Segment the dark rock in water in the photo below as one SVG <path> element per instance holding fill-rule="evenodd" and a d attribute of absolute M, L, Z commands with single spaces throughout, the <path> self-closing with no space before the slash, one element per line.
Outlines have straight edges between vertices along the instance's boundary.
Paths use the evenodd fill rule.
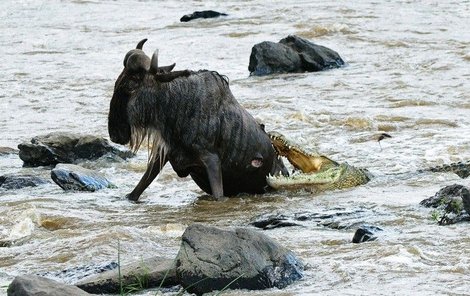
<path fill-rule="evenodd" d="M 271 216 L 270 214 L 270 216 L 257 219 L 256 221 L 250 223 L 252 226 L 266 230 L 277 228 L 295 226 L 299 226 L 301 225 L 294 222 L 288 217 L 284 215 L 279 215 Z"/>
<path fill-rule="evenodd" d="M 182 22 L 187 22 L 195 19 L 202 18 L 215 18 L 221 16 L 227 16 L 227 14 L 211 10 L 208 10 L 204 11 L 197 11 L 191 14 L 184 15 L 180 20 Z"/>
<path fill-rule="evenodd" d="M 326 227 L 333 229 L 348 229 L 364 223 L 364 217 L 373 215 L 377 216 L 379 214 L 373 211 L 369 213 L 364 209 L 352 210 L 341 209 L 331 209 L 325 213 L 315 213 L 305 212 L 288 215 L 280 214 L 274 214 L 260 215 L 252 219 L 255 220 L 249 224 L 253 226 L 265 230 L 283 227 L 296 226 L 304 226 L 308 223 Z"/>
<path fill-rule="evenodd" d="M 446 164 L 441 166 L 437 166 L 429 168 L 428 170 L 432 172 L 452 172 L 456 174 L 461 178 L 464 179 L 470 176 L 470 161 L 466 161 L 468 162 L 455 162 L 450 164 Z"/>
<path fill-rule="evenodd" d="M 18 154 L 18 150 L 13 148 L 7 147 L 0 147 L 0 156 L 4 155 L 13 154 Z"/>
<path fill-rule="evenodd" d="M 268 41 L 266 41 L 253 46 L 250 57 L 249 70 L 252 75 L 264 75 L 276 73 L 303 72 L 300 70 L 302 67 L 302 62 L 298 53 L 289 47 L 281 44 Z"/>
<path fill-rule="evenodd" d="M 302 277 L 303 269 L 303 264 L 293 253 L 266 236 L 249 229 L 222 230 L 216 228 L 195 224 L 188 227 L 183 234 L 181 247 L 177 257 L 176 272 L 182 286 L 190 292 L 200 295 L 204 293 L 225 288 L 234 289 L 246 289 L 255 290 L 275 287 L 283 288 Z"/>
<path fill-rule="evenodd" d="M 17 276 L 9 286 L 7 292 L 7 296 L 65 296 L 63 295 L 72 296 L 79 296 L 90 295 L 90 294 L 74 286 L 65 285 L 50 279 L 45 278 L 33 275 L 24 275 L 20 276 Z"/>
<path fill-rule="evenodd" d="M 34 137 L 30 143 L 23 143 L 18 145 L 19 150 L 19 156 L 24 162 L 24 166 L 41 166 L 54 165 L 58 163 L 73 163 L 82 159 L 93 160 L 101 157 L 107 154 L 113 154 L 125 159 L 134 156 L 131 152 L 110 144 L 106 139 L 90 135 L 83 136 L 64 132 L 56 132 L 42 136 Z"/>
<path fill-rule="evenodd" d="M 353 237 L 352 242 L 355 243 L 360 243 L 369 241 L 373 241 L 377 239 L 376 233 L 379 231 L 382 231 L 382 229 L 378 227 L 372 226 L 368 226 L 364 225 L 359 228 L 356 231 Z"/>
<path fill-rule="evenodd" d="M 49 181 L 43 178 L 35 176 L 29 175 L 17 175 L 19 176 L 11 175 L 3 175 L 5 176 L 0 176 L 0 188 L 9 189 L 20 189 L 26 187 L 35 187 L 40 185 L 49 183 Z"/>
<path fill-rule="evenodd" d="M 48 278 L 69 284 L 75 283 L 76 282 L 87 277 L 102 273 L 111 270 L 115 270 L 119 265 L 115 262 L 110 262 L 112 263 L 92 264 L 69 268 L 59 271 L 38 273 L 35 275 Z"/>
<path fill-rule="evenodd" d="M 469 188 L 458 184 L 453 184 L 440 189 L 434 196 L 420 202 L 420 205 L 427 207 L 431 207 L 436 209 L 432 215 L 437 220 L 440 225 L 446 225 L 453 224 L 464 221 L 470 221 L 470 193 Z"/>
<path fill-rule="evenodd" d="M 279 41 L 279 43 L 269 42 L 263 42 L 255 45 L 252 49 L 250 57 L 249 70 L 252 75 L 264 75 L 276 73 L 306 72 L 312 72 L 341 67 L 345 64 L 338 53 L 324 46 L 318 45 L 300 37 L 294 35 L 291 35 Z"/>
<path fill-rule="evenodd" d="M 119 277 L 119 271 L 116 269 L 104 272 L 84 279 L 75 284 L 78 287 L 92 294 L 111 293 L 120 293 L 120 287 L 133 287 L 142 289 L 158 287 L 167 287 L 174 286 L 178 284 L 176 276 L 175 261 L 158 257 L 152 257 L 132 264 L 121 267 L 121 280 Z"/>
<path fill-rule="evenodd" d="M 93 192 L 100 189 L 107 188 L 111 188 L 115 186 L 109 181 L 101 174 L 92 170 L 87 169 L 73 164 L 58 164 L 51 172 L 51 177 L 54 182 L 59 185 L 62 189 L 66 190 L 87 191 Z"/>

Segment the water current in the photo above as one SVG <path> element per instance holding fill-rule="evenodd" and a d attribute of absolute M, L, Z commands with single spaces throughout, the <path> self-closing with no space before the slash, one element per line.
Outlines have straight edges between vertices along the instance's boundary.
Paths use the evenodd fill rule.
<path fill-rule="evenodd" d="M 294 251 L 307 265 L 304 279 L 282 290 L 254 291 L 230 291 L 230 295 L 470 295 L 470 228 L 468 223 L 439 227 L 432 218 L 431 211 L 418 205 L 421 200 L 433 195 L 442 187 L 456 183 L 470 186 L 469 181 L 450 173 L 409 174 L 407 178 L 395 178 L 394 174 L 470 158 L 470 1 L 300 1 L 188 1 L 2 0 L 0 4 L 0 46 L 3 59 L 0 75 L 0 147 L 13 147 L 33 137 L 54 131 L 86 133 L 107 137 L 107 114 L 115 80 L 120 72 L 125 53 L 144 37 L 149 39 L 144 48 L 149 55 L 158 47 L 161 64 L 177 63 L 176 69 L 212 69 L 229 77 L 232 91 L 241 104 L 270 130 L 279 131 L 303 146 L 314 149 L 338 161 L 368 168 L 376 177 L 366 185 L 351 189 L 317 193 L 306 190 L 237 197 L 222 203 L 198 199 L 203 193 L 190 178 L 181 179 L 168 167 L 144 193 L 139 204 L 130 203 L 124 197 L 136 184 L 145 170 L 147 152 L 144 148 L 134 159 L 120 163 L 94 162 L 87 165 L 106 175 L 118 187 L 91 193 L 65 192 L 55 184 L 0 192 L 0 239 L 23 240 L 18 244 L 0 249 L 0 294 L 6 291 L 5 286 L 18 274 L 56 271 L 76 266 L 117 261 L 117 242 L 121 244 L 121 261 L 125 264 L 153 255 L 172 257 L 177 253 L 181 234 L 187 225 L 196 222 L 222 227 L 247 227 L 256 216 L 277 213 L 289 215 L 301 212 L 326 214 L 340 212 L 361 213 L 346 216 L 340 223 L 375 225 L 385 230 L 377 241 L 360 244 L 351 244 L 355 228 L 335 229 L 311 222 L 302 226 L 269 230 L 264 232 Z M 329 71 L 256 77 L 249 76 L 248 65 L 252 45 L 264 41 L 278 41 L 290 34 L 295 34 L 337 51 L 347 63 L 345 67 Z M 50 168 L 24 168 L 17 154 L 0 156 L 0 174 L 37 174 L 48 177 Z M 181 23 L 178 18 L 194 11 L 208 9 L 229 13 L 227 17 Z M 393 136 L 378 144 L 377 137 L 383 131 Z M 141 295 L 155 295 L 147 291 Z"/>

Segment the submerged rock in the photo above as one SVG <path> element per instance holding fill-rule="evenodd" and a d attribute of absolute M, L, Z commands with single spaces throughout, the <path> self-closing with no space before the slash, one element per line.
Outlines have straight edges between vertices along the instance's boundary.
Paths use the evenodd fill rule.
<path fill-rule="evenodd" d="M 81 159 L 92 160 L 99 158 L 107 154 L 114 155 L 124 159 L 134 156 L 131 152 L 110 144 L 108 140 L 91 135 L 80 135 L 63 132 L 56 132 L 45 135 L 35 137 L 28 143 L 23 143 L 18 145 L 19 150 L 19 156 L 23 161 L 25 166 L 41 166 L 54 165 L 58 163 L 73 163 Z"/>
<path fill-rule="evenodd" d="M 118 269 L 111 270 L 85 278 L 74 285 L 92 294 L 111 293 L 120 293 L 121 283 L 123 287 L 132 287 L 141 289 L 159 287 L 170 287 L 178 284 L 176 277 L 175 261 L 158 257 L 152 257 L 132 264 L 120 267 L 121 279 L 120 277 Z"/>
<path fill-rule="evenodd" d="M 35 176 L 29 175 L 3 175 L 5 176 L 0 176 L 0 188 L 9 189 L 9 190 L 16 189 L 20 189 L 26 187 L 35 187 L 40 185 L 49 183 L 49 181 L 43 178 Z"/>
<path fill-rule="evenodd" d="M 324 46 L 318 45 L 300 37 L 293 35 L 288 36 L 277 43 L 266 41 L 253 46 L 248 69 L 252 75 L 264 75 L 276 73 L 307 72 L 313 72 L 342 67 L 345 63 L 338 53 Z"/>
<path fill-rule="evenodd" d="M 72 296 L 79 296 L 90 295 L 90 294 L 74 286 L 66 285 L 55 281 L 50 279 L 33 275 L 24 275 L 20 276 L 17 276 L 9 286 L 7 292 L 7 296 L 65 296 L 63 295 Z"/>
<path fill-rule="evenodd" d="M 353 237 L 352 242 L 355 243 L 360 243 L 369 241 L 373 241 L 377 239 L 377 235 L 376 237 L 377 232 L 382 231 L 382 229 L 378 227 L 372 226 L 364 225 L 357 229 Z"/>
<path fill-rule="evenodd" d="M 188 22 L 195 19 L 202 18 L 214 18 L 222 16 L 227 16 L 227 14 L 211 10 L 208 10 L 204 11 L 195 11 L 194 13 L 185 15 L 179 20 L 182 22 Z"/>
<path fill-rule="evenodd" d="M 87 169 L 73 164 L 58 164 L 51 172 L 51 177 L 54 182 L 59 185 L 62 189 L 66 190 L 87 191 L 93 192 L 100 189 L 107 188 L 111 188 L 115 186 L 109 181 L 101 174 L 92 170 Z"/>
<path fill-rule="evenodd" d="M 119 265 L 115 262 L 111 262 L 109 263 L 93 263 L 83 266 L 73 267 L 58 271 L 46 272 L 42 272 L 35 274 L 38 276 L 44 277 L 62 282 L 68 284 L 72 284 L 87 277 L 102 273 L 107 271 L 116 269 Z"/>
<path fill-rule="evenodd" d="M 265 235 L 252 230 L 239 228 L 234 230 L 223 230 L 216 228 L 195 224 L 188 227 L 183 234 L 181 247 L 177 256 L 176 271 L 180 284 L 190 292 L 198 295 L 215 290 L 230 289 L 246 289 L 255 290 L 275 287 L 283 288 L 302 277 L 303 269 L 303 264 L 294 254 Z"/>
<path fill-rule="evenodd" d="M 441 225 L 446 225 L 453 224 L 464 221 L 470 221 L 470 193 L 469 188 L 458 184 L 453 184 L 440 189 L 435 195 L 420 202 L 420 205 L 427 207 L 431 207 L 436 209 L 432 214 L 433 218 Z"/>
<path fill-rule="evenodd" d="M 260 215 L 253 218 L 250 224 L 252 226 L 266 230 L 283 227 L 296 226 L 305 226 L 308 224 L 312 224 L 316 226 L 322 226 L 334 229 L 349 229 L 365 223 L 364 219 L 370 219 L 367 217 L 382 215 L 373 210 L 361 209 L 351 210 L 338 208 L 336 209 L 331 209 L 323 213 L 305 212 L 297 213 L 289 215 L 281 214 L 272 214 L 272 213 Z"/>

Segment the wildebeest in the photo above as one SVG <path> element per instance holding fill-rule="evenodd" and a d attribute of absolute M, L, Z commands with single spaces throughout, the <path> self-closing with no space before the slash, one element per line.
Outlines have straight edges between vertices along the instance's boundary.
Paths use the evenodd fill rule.
<path fill-rule="evenodd" d="M 158 174 L 168 161 L 179 177 L 191 176 L 200 188 L 218 199 L 224 196 L 232 196 L 242 192 L 251 193 L 264 193 L 267 187 L 266 178 L 268 174 L 287 173 L 281 159 L 277 157 L 268 135 L 249 113 L 237 102 L 229 88 L 228 80 L 216 72 L 204 70 L 196 72 L 186 70 L 171 72 L 174 66 L 158 67 L 158 52 L 153 53 L 152 60 L 141 50 L 146 38 L 132 50 L 127 53 L 124 60 L 124 69 L 116 81 L 108 118 L 108 131 L 112 141 L 121 144 L 129 144 L 135 152 L 147 138 L 151 147 L 147 170 L 136 187 L 127 197 L 135 202 Z"/>

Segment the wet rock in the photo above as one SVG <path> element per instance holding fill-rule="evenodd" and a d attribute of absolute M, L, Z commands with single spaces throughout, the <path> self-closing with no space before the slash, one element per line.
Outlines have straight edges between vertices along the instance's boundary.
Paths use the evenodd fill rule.
<path fill-rule="evenodd" d="M 440 166 L 429 168 L 429 171 L 434 172 L 452 172 L 456 174 L 461 178 L 464 179 L 470 176 L 470 161 L 466 161 L 468 162 L 457 162 Z"/>
<path fill-rule="evenodd" d="M 294 226 L 300 226 L 300 224 L 294 222 L 288 217 L 284 215 L 278 215 L 276 216 L 270 216 L 256 220 L 256 221 L 250 223 L 252 226 L 266 230 L 277 228 L 287 227 Z"/>
<path fill-rule="evenodd" d="M 3 175 L 5 176 L 0 176 L 0 188 L 12 190 L 15 189 L 20 189 L 26 187 L 35 187 L 40 185 L 49 183 L 49 181 L 43 178 L 35 176 L 29 175 L 17 175 L 19 176 L 11 175 Z"/>
<path fill-rule="evenodd" d="M 84 279 L 75 284 L 76 286 L 92 294 L 109 293 L 120 293 L 121 282 L 124 290 L 132 288 L 136 288 L 141 289 L 159 287 L 166 287 L 173 286 L 178 284 L 176 276 L 175 262 L 176 261 L 159 257 L 153 257 L 132 264 L 121 267 L 121 279 L 120 281 L 118 269 L 107 271 Z"/>
<path fill-rule="evenodd" d="M 195 11 L 194 13 L 185 15 L 179 20 L 182 22 L 188 22 L 195 19 L 202 18 L 214 18 L 222 16 L 227 16 L 227 14 L 211 10 L 208 10 L 204 11 Z"/>
<path fill-rule="evenodd" d="M 360 243 L 369 241 L 373 241 L 377 239 L 377 235 L 376 237 L 377 232 L 382 231 L 382 229 L 378 227 L 372 226 L 364 225 L 357 229 L 353 237 L 352 242 L 355 243 Z"/>
<path fill-rule="evenodd" d="M 427 207 L 431 207 L 437 209 L 432 213 L 432 217 L 441 225 L 446 225 L 453 224 L 464 221 L 470 221 L 470 193 L 469 188 L 458 184 L 453 184 L 440 189 L 434 196 L 420 202 L 420 205 Z"/>
<path fill-rule="evenodd" d="M 119 265 L 115 262 L 108 263 L 93 263 L 83 266 L 73 267 L 58 271 L 36 273 L 37 276 L 45 277 L 51 279 L 68 284 L 72 284 L 87 277 L 97 274 L 116 269 Z"/>
<path fill-rule="evenodd" d="M 83 159 L 88 160 L 93 160 L 108 154 L 115 155 L 124 159 L 131 157 L 133 155 L 129 150 L 125 150 L 115 145 L 111 145 L 106 139 L 90 135 L 80 135 L 63 132 L 56 132 L 45 135 L 34 137 L 30 143 L 23 143 L 18 145 L 19 150 L 19 156 L 23 161 L 25 166 L 43 166 L 54 165 L 58 163 L 73 163 Z"/>
<path fill-rule="evenodd" d="M 300 37 L 293 35 L 288 36 L 277 43 L 266 41 L 255 45 L 252 50 L 248 69 L 252 75 L 266 75 L 276 73 L 309 72 L 313 72 L 342 67 L 344 62 L 338 53 L 324 46 L 318 45 Z"/>
<path fill-rule="evenodd" d="M 59 185 L 62 189 L 66 190 L 87 191 L 93 192 L 100 189 L 107 188 L 111 188 L 115 186 L 109 181 L 101 174 L 92 170 L 87 169 L 73 164 L 58 164 L 51 172 L 51 177 L 54 182 Z"/>
<path fill-rule="evenodd" d="M 188 227 L 183 234 L 181 247 L 177 256 L 176 273 L 182 286 L 192 293 L 200 294 L 229 287 L 229 289 L 246 289 L 255 290 L 275 287 L 282 288 L 301 278 L 303 271 L 303 264 L 294 254 L 268 237 L 253 230 L 239 228 L 234 230 L 223 230 L 216 228 L 195 224 Z"/>
<path fill-rule="evenodd" d="M 66 295 L 71 296 L 79 296 L 90 295 L 90 294 L 74 286 L 71 286 L 60 283 L 53 280 L 33 275 L 24 275 L 20 276 L 17 276 L 9 286 L 7 292 L 7 296 L 62 296 Z"/>
<path fill-rule="evenodd" d="M 7 147 L 0 147 L 0 156 L 12 154 L 18 154 L 18 150 L 13 148 Z"/>
<path fill-rule="evenodd" d="M 329 212 L 321 213 L 315 213 L 305 212 L 288 215 L 282 214 L 274 214 L 260 215 L 252 219 L 255 220 L 249 224 L 253 226 L 265 230 L 283 227 L 296 226 L 306 226 L 306 224 L 313 224 L 317 226 L 322 226 L 334 229 L 348 229 L 364 223 L 364 218 L 368 216 L 374 215 L 377 213 L 368 212 L 364 209 L 353 210 L 337 209 L 333 209 Z"/>

